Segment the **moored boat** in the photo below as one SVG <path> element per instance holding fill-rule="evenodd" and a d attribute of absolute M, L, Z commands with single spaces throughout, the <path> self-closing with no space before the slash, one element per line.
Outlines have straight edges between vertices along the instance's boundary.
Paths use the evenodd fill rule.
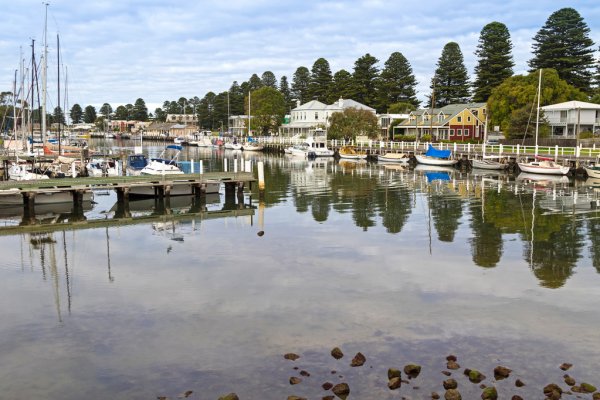
<path fill-rule="evenodd" d="M 410 160 L 410 157 L 405 153 L 393 153 L 389 152 L 382 155 L 377 155 L 377 160 L 380 162 L 388 162 L 393 163 L 408 164 Z"/>
<path fill-rule="evenodd" d="M 491 170 L 501 170 L 506 168 L 507 164 L 501 161 L 499 156 L 483 156 L 481 159 L 475 158 L 471 160 L 472 166 L 474 168 L 484 169 Z"/>
<path fill-rule="evenodd" d="M 184 174 L 178 163 L 178 157 L 183 147 L 176 145 L 168 145 L 161 153 L 158 158 L 152 158 L 148 164 L 140 171 L 140 175 L 154 175 L 177 174 Z"/>
<path fill-rule="evenodd" d="M 431 165 L 446 166 L 450 166 L 455 164 L 459 161 L 451 158 L 452 155 L 451 150 L 441 150 L 437 149 L 430 145 L 427 151 L 424 155 L 415 155 L 416 159 L 420 164 Z"/>
<path fill-rule="evenodd" d="M 600 178 L 600 166 L 594 165 L 590 165 L 588 166 L 584 166 L 584 168 L 589 178 Z"/>
<path fill-rule="evenodd" d="M 355 147 L 349 146 L 342 146 L 338 151 L 340 158 L 353 160 L 357 160 L 366 159 L 368 155 L 364 152 L 359 151 L 354 148 Z"/>
<path fill-rule="evenodd" d="M 551 158 L 536 156 L 534 161 L 526 162 L 519 162 L 518 165 L 521 171 L 528 173 L 542 174 L 549 175 L 565 175 L 569 173 L 570 167 L 561 165 L 557 163 Z"/>

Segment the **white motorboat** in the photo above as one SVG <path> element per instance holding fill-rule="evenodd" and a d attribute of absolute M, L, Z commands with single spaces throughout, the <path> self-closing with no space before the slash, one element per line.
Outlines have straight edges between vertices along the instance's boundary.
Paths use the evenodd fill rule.
<path fill-rule="evenodd" d="M 569 173 L 570 167 L 561 165 L 557 163 L 551 158 L 541 157 L 537 156 L 534 161 L 526 162 L 519 162 L 518 165 L 521 171 L 527 173 L 531 173 L 549 175 L 565 175 Z"/>
<path fill-rule="evenodd" d="M 262 151 L 264 148 L 264 146 L 258 142 L 252 141 L 253 142 L 248 142 L 242 146 L 242 149 L 245 151 Z"/>
<path fill-rule="evenodd" d="M 441 150 L 437 149 L 430 145 L 427 151 L 424 155 L 415 155 L 417 162 L 421 164 L 443 166 L 450 166 L 456 164 L 459 160 L 452 159 L 451 156 L 452 155 L 451 150 Z"/>
<path fill-rule="evenodd" d="M 117 164 L 114 160 L 108 159 L 92 159 L 86 165 L 86 169 L 89 177 L 114 177 L 119 175 L 119 172 Z"/>
<path fill-rule="evenodd" d="M 388 153 L 381 155 L 377 155 L 377 160 L 380 162 L 385 162 L 394 163 L 407 164 L 411 161 L 410 160 L 409 156 L 405 153 L 394 153 L 388 152 Z"/>
<path fill-rule="evenodd" d="M 241 143 L 240 143 L 236 140 L 232 141 L 225 142 L 224 147 L 224 149 L 229 150 L 242 150 L 243 147 Z"/>
<path fill-rule="evenodd" d="M 506 168 L 507 164 L 500 161 L 500 156 L 484 156 L 480 159 L 475 158 L 471 160 L 473 168 L 485 169 L 490 170 L 501 170 Z"/>
<path fill-rule="evenodd" d="M 600 166 L 592 165 L 588 165 L 590 166 L 584 166 L 584 168 L 589 178 L 600 178 Z"/>
<path fill-rule="evenodd" d="M 349 146 L 344 146 L 339 149 L 338 153 L 340 157 L 340 158 L 344 159 L 355 160 L 364 160 L 367 158 L 367 154 L 364 152 L 359 151 L 354 148 L 355 147 Z"/>
<path fill-rule="evenodd" d="M 135 153 L 137 154 L 132 154 L 128 155 L 127 159 L 127 163 L 126 170 L 128 176 L 134 176 L 141 175 L 141 171 L 148 165 L 148 161 L 145 155 L 140 153 Z"/>
<path fill-rule="evenodd" d="M 161 153 L 158 158 L 152 158 L 148 164 L 140 171 L 140 175 L 154 175 L 177 174 L 184 174 L 183 170 L 179 167 L 178 158 L 183 147 L 176 145 L 168 145 Z"/>
<path fill-rule="evenodd" d="M 30 170 L 26 165 L 18 163 L 13 163 L 8 170 L 8 174 L 9 180 L 17 181 L 32 180 L 45 179 L 49 179 L 49 176 L 41 173 L 37 173 Z"/>

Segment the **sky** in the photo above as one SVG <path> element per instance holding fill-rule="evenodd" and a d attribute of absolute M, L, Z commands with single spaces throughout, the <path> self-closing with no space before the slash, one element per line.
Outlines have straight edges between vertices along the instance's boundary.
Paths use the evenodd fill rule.
<path fill-rule="evenodd" d="M 107 101 L 114 108 L 143 98 L 151 113 L 165 101 L 197 96 L 201 99 L 209 90 L 218 93 L 228 90 L 234 80 L 241 84 L 255 73 L 260 77 L 264 71 L 272 71 L 278 80 L 285 75 L 290 83 L 297 68 L 303 65 L 310 70 L 317 59 L 323 57 L 330 63 L 332 74 L 341 69 L 352 72 L 355 60 L 368 53 L 377 58 L 381 69 L 392 52 L 401 52 L 409 61 L 418 82 L 417 90 L 419 99 L 424 100 L 429 93 L 429 84 L 444 45 L 452 41 L 459 43 L 471 79 L 477 59 L 474 54 L 482 27 L 493 21 L 505 23 L 511 34 L 516 74 L 526 73 L 533 37 L 553 12 L 565 7 L 575 7 L 590 28 L 596 51 L 600 43 L 600 0 L 565 1 L 485 0 L 466 2 L 432 0 L 422 3 L 371 0 L 341 1 L 231 0 L 223 1 L 137 0 L 51 1 L 47 7 L 42 1 L 20 0 L 4 3 L 0 17 L 0 91 L 12 91 L 15 70 L 19 69 L 20 51 L 27 63 L 31 58 L 31 39 L 35 39 L 38 61 L 43 47 L 45 13 L 47 9 L 48 66 L 48 109 L 52 110 L 57 104 L 57 34 L 60 38 L 61 97 L 64 97 L 65 70 L 67 77 L 67 110 L 74 104 L 100 106 Z"/>

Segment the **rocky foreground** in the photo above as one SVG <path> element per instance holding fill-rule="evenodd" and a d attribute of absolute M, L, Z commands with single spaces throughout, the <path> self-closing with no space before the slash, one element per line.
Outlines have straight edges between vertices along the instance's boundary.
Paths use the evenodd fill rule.
<path fill-rule="evenodd" d="M 519 389 L 527 385 L 523 379 L 510 377 L 513 371 L 506 366 L 498 365 L 491 371 L 479 371 L 475 369 L 461 367 L 458 358 L 449 354 L 446 358 L 446 369 L 441 371 L 440 382 L 444 392 L 431 391 L 424 394 L 420 386 L 415 386 L 412 381 L 420 375 L 422 367 L 417 364 L 407 364 L 402 367 L 396 366 L 389 367 L 387 371 L 387 377 L 381 377 L 382 384 L 387 381 L 387 390 L 394 391 L 400 389 L 404 384 L 422 392 L 417 397 L 423 399 L 428 398 L 432 399 L 459 400 L 463 399 L 460 389 L 460 385 L 477 385 L 481 392 L 480 398 L 484 400 L 497 400 L 498 396 L 497 385 L 510 385 L 515 391 L 510 400 L 524 400 L 519 394 Z M 562 383 L 549 383 L 539 390 L 539 399 L 556 400 L 568 397 L 584 399 L 600 400 L 600 394 L 595 385 L 587 382 L 579 382 L 567 372 L 573 365 L 568 363 L 564 363 L 557 367 L 564 371 Z M 323 378 L 321 386 L 323 393 L 321 400 L 347 399 L 351 397 L 352 391 L 351 384 L 343 381 L 343 375 L 332 369 L 330 376 Z M 294 365 L 301 356 L 294 353 L 287 353 L 283 357 L 291 363 L 289 384 L 294 387 L 300 387 L 306 379 L 319 379 L 306 370 Z M 368 358 L 358 351 L 349 362 L 349 367 L 356 368 L 363 367 Z M 218 398 L 218 400 L 243 400 L 243 394 L 229 393 Z M 344 358 L 344 354 L 340 348 L 336 347 L 331 350 L 331 356 L 337 360 Z M 191 389 L 176 397 L 181 398 L 190 398 L 194 393 Z M 309 400 L 304 397 L 291 395 L 286 400 Z M 158 396 L 157 400 L 168 400 L 167 396 Z M 342 381 L 332 382 L 332 377 Z M 484 374 L 489 373 L 490 379 Z"/>

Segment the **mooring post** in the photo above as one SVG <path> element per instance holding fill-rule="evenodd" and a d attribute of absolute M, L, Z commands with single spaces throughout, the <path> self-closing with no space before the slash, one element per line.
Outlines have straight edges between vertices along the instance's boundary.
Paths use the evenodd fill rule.
<path fill-rule="evenodd" d="M 171 185 L 165 185 L 164 188 L 165 206 L 166 209 L 170 210 L 171 206 L 170 205 L 170 195 L 172 187 Z"/>
<path fill-rule="evenodd" d="M 237 197 L 238 203 L 239 205 L 243 205 L 244 201 L 244 195 L 243 197 L 244 191 L 244 182 L 238 182 L 237 185 Z"/>
<path fill-rule="evenodd" d="M 258 171 L 259 191 L 263 191 L 265 190 L 264 171 L 264 163 L 261 161 L 260 160 L 257 164 Z"/>
<path fill-rule="evenodd" d="M 26 224 L 30 224 L 35 218 L 35 198 L 36 192 L 22 192 L 23 199 L 24 211 L 23 220 Z"/>

